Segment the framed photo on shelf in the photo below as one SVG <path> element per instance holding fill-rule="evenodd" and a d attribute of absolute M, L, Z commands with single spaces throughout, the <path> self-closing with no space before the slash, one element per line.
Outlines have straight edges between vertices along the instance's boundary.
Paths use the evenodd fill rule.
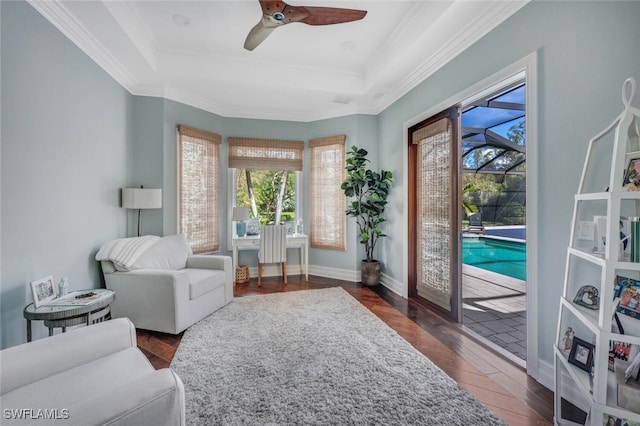
<path fill-rule="evenodd" d="M 590 373 L 593 365 L 595 346 L 579 338 L 575 337 L 574 336 L 571 350 L 568 357 L 568 362 L 576 366 L 589 373 Z"/>
<path fill-rule="evenodd" d="M 37 308 L 50 301 L 57 297 L 57 287 L 55 283 L 52 275 L 33 281 L 30 283 L 33 299 L 34 306 Z"/>
<path fill-rule="evenodd" d="M 623 191 L 640 191 L 640 158 L 632 158 L 628 160 L 628 164 L 625 170 L 623 180 Z"/>
<path fill-rule="evenodd" d="M 636 319 L 640 320 L 640 281 L 633 279 L 617 275 L 614 287 L 614 298 L 620 298 L 620 299 L 617 309 L 618 312 Z"/>

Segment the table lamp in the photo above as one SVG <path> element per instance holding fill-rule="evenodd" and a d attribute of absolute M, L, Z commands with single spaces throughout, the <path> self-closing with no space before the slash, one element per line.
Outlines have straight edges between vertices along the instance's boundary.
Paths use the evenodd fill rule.
<path fill-rule="evenodd" d="M 246 207 L 233 207 L 232 221 L 236 221 L 236 232 L 239 237 L 244 237 L 246 233 L 246 222 L 249 218 L 249 209 Z"/>

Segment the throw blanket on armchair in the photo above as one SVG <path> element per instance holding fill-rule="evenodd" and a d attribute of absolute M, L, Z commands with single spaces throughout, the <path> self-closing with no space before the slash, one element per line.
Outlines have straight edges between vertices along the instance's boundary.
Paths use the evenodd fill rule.
<path fill-rule="evenodd" d="M 162 238 L 150 235 L 146 236 L 119 239 L 113 240 L 106 243 L 102 246 L 96 255 L 95 260 L 100 261 L 107 260 L 112 262 L 117 270 L 129 271 L 138 258 L 148 249 Z"/>

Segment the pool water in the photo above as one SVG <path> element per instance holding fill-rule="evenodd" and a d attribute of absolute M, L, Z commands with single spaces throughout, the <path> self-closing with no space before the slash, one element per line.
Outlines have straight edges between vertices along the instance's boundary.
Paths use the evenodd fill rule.
<path fill-rule="evenodd" d="M 522 280 L 526 280 L 526 244 L 523 242 L 480 237 L 478 238 L 463 238 L 462 249 L 462 259 L 463 263 L 518 279 Z"/>

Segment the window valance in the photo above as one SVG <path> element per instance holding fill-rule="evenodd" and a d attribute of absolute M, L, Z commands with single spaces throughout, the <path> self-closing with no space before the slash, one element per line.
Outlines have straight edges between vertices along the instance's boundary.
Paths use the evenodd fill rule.
<path fill-rule="evenodd" d="M 228 167 L 233 168 L 282 170 L 293 171 L 302 171 L 303 163 L 304 141 L 260 139 L 233 137 L 228 137 L 228 143 L 229 147 L 228 152 Z"/>
<path fill-rule="evenodd" d="M 212 142 L 216 144 L 221 144 L 222 139 L 221 135 L 203 130 L 191 127 L 184 125 L 178 125 L 177 129 L 181 137 L 186 137 Z"/>

